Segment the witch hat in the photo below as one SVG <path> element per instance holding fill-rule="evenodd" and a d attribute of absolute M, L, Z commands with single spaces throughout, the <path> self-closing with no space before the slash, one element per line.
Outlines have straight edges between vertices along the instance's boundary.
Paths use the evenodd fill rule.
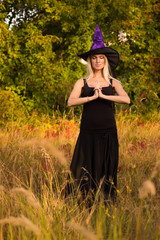
<path fill-rule="evenodd" d="M 91 49 L 89 51 L 82 54 L 78 54 L 78 56 L 86 61 L 90 55 L 103 54 L 107 57 L 110 67 L 112 71 L 118 66 L 119 60 L 119 53 L 117 51 L 110 47 L 105 47 L 105 45 L 103 41 L 103 36 L 99 28 L 98 24 L 97 23 L 96 28 L 93 38 L 93 43 Z"/>

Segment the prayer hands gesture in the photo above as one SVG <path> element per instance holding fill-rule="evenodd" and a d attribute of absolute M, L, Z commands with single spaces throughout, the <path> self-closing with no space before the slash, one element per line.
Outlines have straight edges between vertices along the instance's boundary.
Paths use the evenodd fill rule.
<path fill-rule="evenodd" d="M 86 103 L 99 98 L 103 99 L 120 103 L 125 103 L 130 104 L 130 99 L 126 92 L 124 90 L 120 82 L 115 79 L 114 80 L 112 86 L 114 87 L 115 91 L 117 94 L 116 96 L 110 95 L 106 95 L 102 93 L 102 88 L 99 83 L 98 80 L 94 89 L 94 95 L 86 97 L 81 97 L 82 88 L 84 87 L 84 81 L 83 79 L 79 79 L 74 86 L 73 90 L 72 91 L 68 100 L 68 106 L 74 106 Z"/>
<path fill-rule="evenodd" d="M 100 98 L 98 97 L 102 98 L 103 97 L 102 88 L 101 89 L 100 85 L 98 81 L 94 89 L 94 95 L 95 99 Z"/>

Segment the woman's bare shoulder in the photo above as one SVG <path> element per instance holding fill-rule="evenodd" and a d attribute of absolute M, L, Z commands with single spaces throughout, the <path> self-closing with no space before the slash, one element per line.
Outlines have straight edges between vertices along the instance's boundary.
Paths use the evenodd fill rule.
<path fill-rule="evenodd" d="M 83 78 L 81 78 L 77 80 L 75 84 L 75 87 L 83 87 L 84 86 L 84 82 Z"/>
<path fill-rule="evenodd" d="M 112 78 L 112 86 L 115 87 L 119 85 L 122 85 L 122 83 L 118 80 L 114 78 Z"/>

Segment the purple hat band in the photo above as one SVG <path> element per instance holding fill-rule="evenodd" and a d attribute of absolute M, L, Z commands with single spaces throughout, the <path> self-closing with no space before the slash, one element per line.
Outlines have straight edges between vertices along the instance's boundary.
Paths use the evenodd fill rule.
<path fill-rule="evenodd" d="M 90 50 L 95 50 L 96 49 L 105 47 L 105 45 L 103 41 L 103 36 L 98 25 L 96 25 L 96 29 L 94 34 L 92 47 L 91 48 Z"/>

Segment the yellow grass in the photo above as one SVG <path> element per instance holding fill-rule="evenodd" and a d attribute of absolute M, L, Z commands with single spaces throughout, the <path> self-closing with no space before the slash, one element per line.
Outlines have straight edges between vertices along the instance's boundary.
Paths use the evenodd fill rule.
<path fill-rule="evenodd" d="M 0 224 L 4 225 L 5 224 L 12 224 L 14 226 L 22 226 L 28 230 L 33 232 L 37 235 L 41 234 L 40 233 L 40 229 L 33 223 L 28 219 L 24 216 L 22 215 L 19 217 L 14 217 L 10 216 L 7 218 L 2 219 L 0 220 Z"/>
<path fill-rule="evenodd" d="M 42 124 L 31 129 L 23 125 L 20 127 L 16 123 L 12 123 L 0 132 L 0 239 L 4 240 L 43 239 L 71 240 L 88 239 L 126 240 L 130 239 L 145 240 L 156 240 L 160 239 L 160 152 L 160 130 L 159 115 L 153 117 L 147 121 L 134 116 L 125 116 L 118 115 L 117 120 L 120 150 L 120 155 L 118 177 L 118 194 L 116 203 L 109 202 L 105 205 L 100 191 L 97 194 L 97 196 L 91 207 L 88 207 L 88 199 L 82 200 L 81 196 L 79 191 L 66 198 L 64 196 L 64 189 L 68 179 L 69 167 L 79 129 L 75 120 L 58 119 L 57 123 L 53 122 L 42 122 Z M 46 130 L 50 132 L 46 138 Z"/>

